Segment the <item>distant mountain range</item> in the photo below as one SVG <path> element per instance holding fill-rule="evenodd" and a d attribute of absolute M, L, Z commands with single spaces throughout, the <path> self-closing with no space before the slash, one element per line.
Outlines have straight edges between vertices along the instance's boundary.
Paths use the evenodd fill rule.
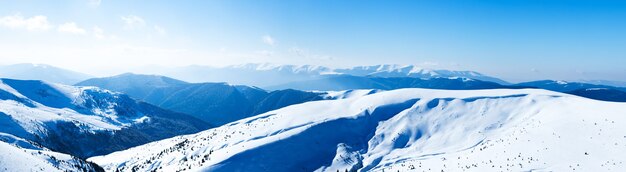
<path fill-rule="evenodd" d="M 6 78 L 28 80 L 41 80 L 55 83 L 59 83 L 69 85 L 74 84 L 80 81 L 94 77 L 89 75 L 73 71 L 52 66 L 43 64 L 38 64 L 22 63 L 24 64 L 19 64 L 0 66 L 0 78 Z"/>
<path fill-rule="evenodd" d="M 79 86 L 95 86 L 106 89 L 126 93 L 132 97 L 158 106 L 170 110 L 189 114 L 206 122 L 217 126 L 261 113 L 291 105 L 309 101 L 325 99 L 322 93 L 317 93 L 294 90 L 283 90 L 268 92 L 260 88 L 222 83 L 189 83 L 171 78 L 162 76 L 152 75 L 141 75 L 128 73 L 116 76 L 101 78 L 94 78 L 75 84 Z"/>
<path fill-rule="evenodd" d="M 356 76 L 384 77 L 406 77 L 427 79 L 430 78 L 448 78 L 453 77 L 466 78 L 484 81 L 492 82 L 505 85 L 510 84 L 503 80 L 493 77 L 487 76 L 477 72 L 473 71 L 464 71 L 442 70 L 428 69 L 415 66 L 411 65 L 375 65 L 373 66 L 359 66 L 351 68 L 343 69 L 336 69 L 333 71 L 340 74 L 344 74 Z"/>
<path fill-rule="evenodd" d="M 605 85 L 617 87 L 626 87 L 626 81 L 619 81 L 601 80 L 581 80 L 577 82 L 579 82 L 592 84 L 601 85 Z"/>
<path fill-rule="evenodd" d="M 502 85 L 497 83 L 467 78 L 457 77 L 442 78 L 442 77 L 419 78 L 409 77 L 389 77 L 367 76 L 339 75 L 328 75 L 319 79 L 300 81 L 267 87 L 269 89 L 287 89 L 310 90 L 332 91 L 356 89 L 375 89 L 390 90 L 402 88 L 422 88 L 441 89 L 462 90 L 508 88 L 524 88 L 520 86 L 510 86 Z"/>
<path fill-rule="evenodd" d="M 177 135 L 194 133 L 211 127 L 210 125 L 188 115 L 165 110 L 152 105 L 134 100 L 125 95 L 93 87 L 77 87 L 31 80 L 0 79 L 0 127 L 0 133 L 4 133 L 35 142 L 49 149 L 83 158 L 96 155 L 100 155 L 161 139 L 172 137 Z"/>
<path fill-rule="evenodd" d="M 153 67 L 142 69 L 140 73 L 147 73 L 167 76 L 191 82 L 226 82 L 236 84 L 258 86 L 264 88 L 270 86 L 279 85 L 294 82 L 318 79 L 327 75 L 333 75 L 342 74 L 356 76 L 383 77 L 401 77 L 424 78 L 451 77 L 460 77 L 480 80 L 493 82 L 501 84 L 508 84 L 508 82 L 502 80 L 494 77 L 487 76 L 477 72 L 468 71 L 437 70 L 422 68 L 411 65 L 387 65 L 359 66 L 351 68 L 345 68 L 335 69 L 323 66 L 305 65 L 288 65 L 266 64 L 243 64 L 223 67 L 195 66 L 178 67 L 174 68 Z"/>
<path fill-rule="evenodd" d="M 558 81 L 552 80 L 542 80 L 538 81 L 529 82 L 514 84 L 513 86 L 540 88 L 548 90 L 566 93 L 588 98 L 605 101 L 626 102 L 626 87 L 618 87 L 577 82 Z"/>
<path fill-rule="evenodd" d="M 586 83 L 576 82 L 561 81 L 555 80 L 542 80 L 538 81 L 526 82 L 522 83 L 514 84 L 514 86 L 518 86 L 533 87 L 549 90 L 561 92 L 568 92 L 582 89 L 597 88 L 606 88 L 618 90 L 622 91 L 626 91 L 626 88 L 614 87 L 615 86 L 599 85 Z"/>

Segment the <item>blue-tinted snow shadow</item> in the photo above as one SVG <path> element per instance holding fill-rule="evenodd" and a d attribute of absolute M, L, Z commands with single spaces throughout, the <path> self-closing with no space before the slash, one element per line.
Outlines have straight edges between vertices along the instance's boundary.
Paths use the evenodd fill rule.
<path fill-rule="evenodd" d="M 210 167 L 210 171 L 313 171 L 322 166 L 330 166 L 336 153 L 338 143 L 343 143 L 357 150 L 367 150 L 368 142 L 374 135 L 374 133 L 380 121 L 387 120 L 400 112 L 414 105 L 420 99 L 413 99 L 402 103 L 383 106 L 377 108 L 371 113 L 367 111 L 357 117 L 351 118 L 342 118 L 322 123 L 311 127 L 299 134 L 240 153 L 231 157 L 219 164 Z M 303 145 L 300 143 L 308 143 Z"/>

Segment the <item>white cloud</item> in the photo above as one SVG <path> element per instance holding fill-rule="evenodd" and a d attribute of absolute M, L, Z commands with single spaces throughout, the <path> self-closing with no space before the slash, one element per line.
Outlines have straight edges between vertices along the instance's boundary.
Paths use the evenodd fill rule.
<path fill-rule="evenodd" d="M 275 43 L 274 37 L 273 39 L 270 35 L 266 35 L 262 37 L 263 42 L 271 46 L 274 46 L 276 42 Z"/>
<path fill-rule="evenodd" d="M 14 29 L 25 29 L 29 31 L 43 31 L 47 30 L 52 27 L 48 21 L 46 16 L 39 15 L 28 18 L 24 18 L 24 17 L 18 14 L 10 16 L 5 16 L 1 18 L 0 19 L 0 26 L 2 26 Z"/>
<path fill-rule="evenodd" d="M 165 29 L 157 25 L 154 25 L 154 28 L 158 34 L 163 35 L 165 35 L 167 33 Z"/>
<path fill-rule="evenodd" d="M 86 30 L 77 26 L 76 23 L 72 22 L 67 22 L 69 23 L 66 23 L 59 25 L 57 30 L 60 32 L 66 33 L 77 34 L 85 34 L 87 33 Z"/>
<path fill-rule="evenodd" d="M 134 29 L 139 28 L 145 26 L 146 23 L 145 20 L 138 16 L 133 15 L 130 15 L 126 16 L 121 16 L 121 18 L 124 22 L 125 24 L 125 28 L 128 29 Z"/>

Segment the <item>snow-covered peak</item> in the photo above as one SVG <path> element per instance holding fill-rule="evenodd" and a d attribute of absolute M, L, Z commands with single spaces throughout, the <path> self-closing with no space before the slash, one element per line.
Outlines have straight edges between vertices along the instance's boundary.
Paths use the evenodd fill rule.
<path fill-rule="evenodd" d="M 467 78 L 498 83 L 501 84 L 508 84 L 507 82 L 493 77 L 487 76 L 477 72 L 473 71 L 459 71 L 453 70 L 435 69 L 431 69 L 422 67 L 415 65 L 406 65 L 388 64 L 383 65 L 363 66 L 351 67 L 353 68 L 336 69 L 332 70 L 336 73 L 346 74 L 350 75 L 359 76 L 390 77 L 402 77 L 425 78 L 435 78 L 439 77 L 441 78 L 458 77 Z"/>
<path fill-rule="evenodd" d="M 247 64 L 234 65 L 228 66 L 224 68 L 241 69 L 255 70 L 264 71 L 269 71 L 273 70 L 277 71 L 292 72 L 296 74 L 319 74 L 324 73 L 330 71 L 330 69 L 326 67 L 314 65 L 284 65 L 268 63 L 245 63 Z"/>

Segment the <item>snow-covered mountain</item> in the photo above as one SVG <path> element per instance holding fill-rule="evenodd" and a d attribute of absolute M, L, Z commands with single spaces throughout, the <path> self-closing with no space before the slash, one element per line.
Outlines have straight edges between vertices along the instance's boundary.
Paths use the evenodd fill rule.
<path fill-rule="evenodd" d="M 138 73 L 158 74 L 175 78 L 190 82 L 227 82 L 233 84 L 250 85 L 264 88 L 268 86 L 280 85 L 292 82 L 305 81 L 319 79 L 327 75 L 335 75 L 340 74 L 358 76 L 387 77 L 411 77 L 415 78 L 454 77 L 460 77 L 481 80 L 503 84 L 508 84 L 507 82 L 499 79 L 481 74 L 477 72 L 469 71 L 438 70 L 422 68 L 412 65 L 387 65 L 365 66 L 359 66 L 351 68 L 331 68 L 322 66 L 308 65 L 284 65 L 261 63 L 247 63 L 249 64 L 234 65 L 222 67 L 198 66 L 191 66 L 171 68 L 165 68 L 153 67 L 137 70 Z"/>
<path fill-rule="evenodd" d="M 275 71 L 288 73 L 301 74 L 310 74 L 317 75 L 329 73 L 332 73 L 332 69 L 327 67 L 314 65 L 284 65 L 265 63 L 246 63 L 248 64 L 232 65 L 228 66 L 224 68 L 243 69 L 259 71 Z"/>
<path fill-rule="evenodd" d="M 358 171 L 533 171 L 539 170 L 552 171 L 603 171 L 626 169 L 626 142 L 624 134 L 626 130 L 626 104 L 591 100 L 571 95 L 538 89 L 452 90 L 400 89 L 363 95 L 336 100 L 315 101 L 290 106 L 234 122 L 195 134 L 174 137 L 103 156 L 88 158 L 108 170 L 169 171 L 189 170 L 194 171 Z"/>
<path fill-rule="evenodd" d="M 343 69 L 335 69 L 334 72 L 344 74 L 358 76 L 388 77 L 401 77 L 424 78 L 443 78 L 454 77 L 467 78 L 485 81 L 492 82 L 505 85 L 509 83 L 500 79 L 484 75 L 480 73 L 472 71 L 461 71 L 443 70 L 429 69 L 416 66 L 412 65 L 396 65 L 384 64 L 386 65 L 359 66 L 351 68 Z"/>
<path fill-rule="evenodd" d="M 22 63 L 24 64 L 19 64 L 0 66 L 0 78 L 7 78 L 27 80 L 41 80 L 56 83 L 71 85 L 84 80 L 92 77 L 92 76 L 85 74 L 44 64 L 38 64 Z"/>
<path fill-rule="evenodd" d="M 0 79 L 0 129 L 0 133 L 5 133 L 36 142 L 52 150 L 82 157 L 105 154 L 145 143 L 178 135 L 193 133 L 209 128 L 209 124 L 187 115 L 164 110 L 152 105 L 134 100 L 123 94 L 92 87 L 77 87 L 32 80 Z"/>
<path fill-rule="evenodd" d="M 88 171 L 93 172 L 100 171 L 104 171 L 102 168 L 95 164 L 69 155 L 52 151 L 34 143 L 5 133 L 0 133 L 0 171 L 44 171 L 48 172 L 79 171 Z"/>

